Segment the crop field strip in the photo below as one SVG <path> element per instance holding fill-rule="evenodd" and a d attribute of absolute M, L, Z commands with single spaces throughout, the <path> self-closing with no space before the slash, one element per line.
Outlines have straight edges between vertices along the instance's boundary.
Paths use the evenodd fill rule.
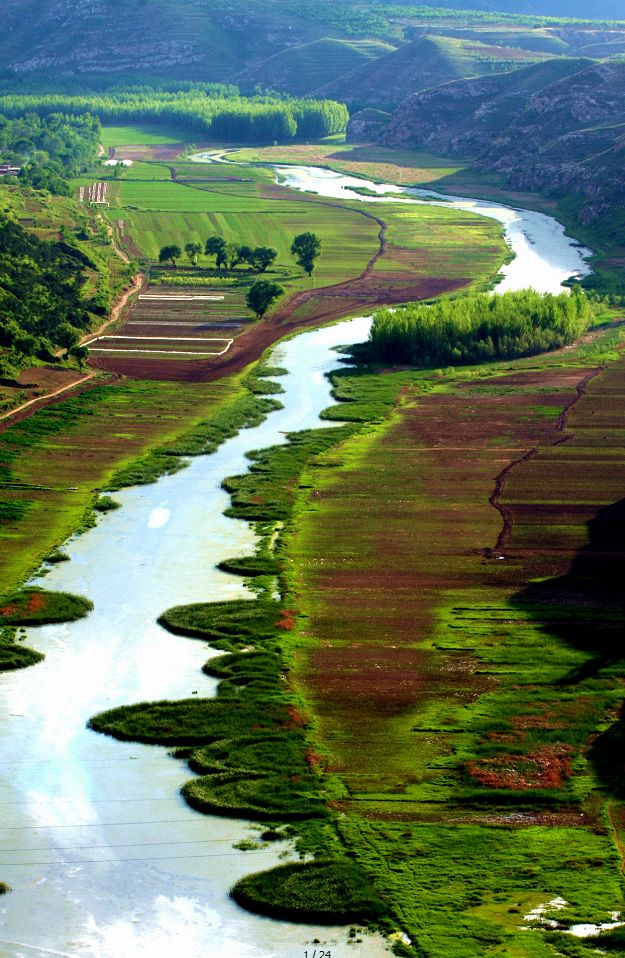
<path fill-rule="evenodd" d="M 199 292 L 197 287 L 185 287 L 158 285 L 139 295 L 129 318 L 117 332 L 104 334 L 85 343 L 94 357 L 114 356 L 162 360 L 168 358 L 175 362 L 181 360 L 209 360 L 223 356 L 228 352 L 234 339 L 251 320 L 240 313 L 246 312 L 242 290 L 229 288 L 224 292 Z"/>
<path fill-rule="evenodd" d="M 99 386 L 80 396 L 64 400 L 9 428 L 0 434 L 0 461 L 5 477 L 0 485 L 0 510 L 4 511 L 0 540 L 4 558 L 0 588 L 2 594 L 14 589 L 61 542 L 80 526 L 97 489 L 110 487 L 113 474 L 133 461 L 147 456 L 146 465 L 156 462 L 148 452 L 159 444 L 178 442 L 178 437 L 199 421 L 221 414 L 242 394 L 239 377 L 233 377 L 209 386 L 168 383 L 118 381 L 112 385 Z M 136 479 L 142 482 L 142 469 L 136 469 Z M 81 462 L 79 475 L 74 464 Z"/>
<path fill-rule="evenodd" d="M 345 791 L 332 804 L 346 815 L 339 827 L 346 848 L 374 876 L 378 890 L 393 899 L 431 958 L 478 956 L 492 954 L 545 957 L 553 953 L 540 936 L 517 938 L 523 913 L 559 894 L 579 913 L 603 918 L 620 902 L 618 849 L 623 847 L 621 804 L 610 797 L 619 722 L 589 768 L 587 749 L 599 730 L 617 717 L 625 673 L 608 640 L 622 634 L 623 514 L 623 489 L 625 361 L 612 362 L 607 368 L 559 365 L 555 356 L 515 364 L 513 372 L 488 379 L 453 383 L 421 397 L 402 386 L 402 403 L 391 421 L 368 435 L 355 437 L 330 454 L 329 469 L 316 468 L 288 550 L 297 570 L 294 602 L 306 628 L 296 667 L 297 685 L 315 718 L 317 747 Z M 504 557 L 493 551 L 502 518 L 489 502 L 496 475 L 516 460 L 500 493 L 513 519 Z"/>

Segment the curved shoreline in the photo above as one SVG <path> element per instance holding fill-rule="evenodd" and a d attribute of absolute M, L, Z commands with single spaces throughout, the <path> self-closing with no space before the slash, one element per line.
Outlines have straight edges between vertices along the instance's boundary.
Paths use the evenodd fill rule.
<path fill-rule="evenodd" d="M 241 822 L 199 817 L 182 805 L 177 792 L 189 774 L 161 750 L 96 737 L 84 728 L 86 718 L 110 706 L 163 698 L 210 697 L 216 683 L 198 674 L 208 652 L 201 644 L 165 635 L 154 620 L 168 606 L 249 595 L 240 580 L 212 567 L 218 560 L 252 552 L 255 537 L 248 523 L 223 516 L 230 500 L 220 481 L 247 468 L 247 451 L 285 443 L 288 431 L 333 425 L 317 416 L 332 401 L 325 373 L 338 365 L 332 349 L 366 335 L 369 319 L 362 318 L 296 337 L 276 347 L 275 362 L 292 367 L 283 396 L 286 408 L 270 414 L 263 424 L 224 443 L 212 456 L 199 457 L 185 470 L 151 485 L 119 492 L 123 508 L 105 516 L 96 528 L 68 544 L 73 561 L 51 570 L 45 584 L 77 591 L 96 601 L 93 617 L 70 626 L 47 627 L 29 640 L 47 652 L 47 660 L 34 671 L 2 681 L 7 766 L 14 771 L 1 785 L 11 809 L 0 832 L 8 848 L 24 858 L 3 868 L 15 891 L 0 927 L 0 940 L 16 942 L 36 912 L 39 917 L 31 947 L 60 947 L 81 958 L 90 950 L 103 958 L 119 958 L 121 940 L 125 958 L 144 955 L 146 945 L 173 941 L 191 957 L 204 951 L 215 958 L 287 958 L 302 945 L 302 935 L 320 934 L 319 929 L 277 925 L 240 914 L 226 895 L 235 880 L 255 867 L 259 854 L 264 868 L 278 861 L 279 848 L 255 853 L 220 851 L 241 838 Z M 367 939 L 367 958 L 385 954 L 382 940 Z M 24 847 L 14 850 L 16 831 Z M 189 853 L 190 843 L 204 851 Z"/>

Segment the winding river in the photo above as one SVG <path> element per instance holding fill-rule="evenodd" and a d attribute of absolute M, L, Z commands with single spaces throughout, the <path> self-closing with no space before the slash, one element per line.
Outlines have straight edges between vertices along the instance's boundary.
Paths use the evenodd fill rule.
<path fill-rule="evenodd" d="M 184 763 L 170 757 L 165 749 L 119 742 L 86 730 L 87 718 L 104 708 L 152 699 L 213 695 L 216 683 L 199 671 L 210 652 L 204 643 L 166 634 L 156 623 L 157 616 L 171 605 L 246 596 L 241 580 L 216 570 L 219 559 L 252 551 L 255 537 L 246 523 L 223 516 L 229 498 L 220 488 L 223 478 L 247 469 L 246 451 L 285 442 L 284 432 L 321 425 L 318 414 L 331 400 L 326 373 L 337 366 L 336 346 L 366 339 L 370 319 L 362 318 L 301 335 L 274 348 L 273 360 L 289 371 L 282 379 L 284 408 L 271 414 L 263 424 L 224 443 L 214 455 L 194 458 L 188 468 L 155 484 L 115 493 L 123 508 L 103 516 L 96 527 L 63 547 L 73 560 L 54 567 L 42 582 L 48 588 L 80 593 L 95 602 L 95 612 L 80 622 L 28 631 L 27 643 L 45 653 L 45 661 L 31 669 L 0 675 L 2 762 L 0 785 L 1 879 L 10 883 L 14 891 L 0 900 L 0 954 L 9 958 L 50 955 L 79 958 L 301 958 L 315 938 L 327 944 L 335 958 L 351 954 L 371 958 L 389 954 L 381 938 L 366 935 L 364 944 L 346 947 L 347 930 L 278 923 L 247 914 L 229 901 L 228 890 L 241 875 L 270 866 L 290 854 L 289 847 L 271 845 L 248 852 L 232 845 L 258 833 L 245 822 L 200 815 L 184 804 L 178 789 L 191 776 Z M 398 201 L 451 203 L 502 221 L 517 258 L 504 269 L 503 288 L 559 289 L 563 278 L 588 272 L 584 252 L 564 236 L 563 228 L 548 216 L 465 199 L 421 198 L 416 193 Z M 380 195 L 399 190 L 323 170 L 292 167 L 277 169 L 279 180 L 294 188 L 371 201 L 349 191 L 366 185 Z"/>

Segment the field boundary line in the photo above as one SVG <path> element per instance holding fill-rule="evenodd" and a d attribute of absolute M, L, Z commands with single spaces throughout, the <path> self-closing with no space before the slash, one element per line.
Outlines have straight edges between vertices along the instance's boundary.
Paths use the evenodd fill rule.
<path fill-rule="evenodd" d="M 34 398 L 28 401 L 4 414 L 0 415 L 0 421 L 4 421 L 38 403 L 45 403 L 49 400 L 70 390 L 77 387 L 94 378 L 98 374 L 95 372 L 91 372 L 80 379 L 72 383 L 59 388 L 50 393 Z"/>
<path fill-rule="evenodd" d="M 158 358 L 177 355 L 187 356 L 191 358 L 196 359 L 220 357 L 226 354 L 232 345 L 234 340 L 215 340 L 221 342 L 226 342 L 226 346 L 223 350 L 216 352 L 195 352 L 187 350 L 164 350 L 160 351 L 156 349 L 136 349 L 132 347 L 125 349 L 122 347 L 94 347 L 91 352 L 98 353 L 115 353 L 130 356 L 136 354 L 149 354 Z M 145 339 L 142 337 L 137 337 L 137 339 Z"/>
<path fill-rule="evenodd" d="M 226 299 L 225 295 L 159 295 L 146 293 L 139 295 L 139 300 L 144 301 L 171 301 L 175 302 L 196 301 L 223 301 Z"/>
<path fill-rule="evenodd" d="M 617 821 L 615 817 L 614 810 L 616 803 L 613 801 L 608 803 L 607 808 L 607 815 L 611 828 L 616 847 L 620 858 L 621 868 L 621 873 L 625 873 L 625 848 L 621 836 Z"/>
<path fill-rule="evenodd" d="M 113 334 L 106 336 L 98 337 L 90 342 L 95 343 L 102 339 L 121 340 L 128 340 L 146 342 L 172 342 L 176 343 L 181 342 L 200 342 L 204 343 L 221 342 L 232 342 L 226 337 L 197 337 L 141 336 L 136 336 L 120 334 Z"/>

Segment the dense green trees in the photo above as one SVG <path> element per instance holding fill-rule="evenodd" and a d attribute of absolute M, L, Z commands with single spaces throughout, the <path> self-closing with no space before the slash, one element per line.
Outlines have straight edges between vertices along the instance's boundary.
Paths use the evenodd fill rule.
<path fill-rule="evenodd" d="M 320 254 L 322 246 L 321 241 L 317 235 L 311 232 L 305 232 L 295 237 L 291 247 L 291 253 L 295 256 L 298 263 L 307 273 L 310 277 L 315 267 L 315 261 Z"/>
<path fill-rule="evenodd" d="M 275 300 L 284 293 L 284 287 L 266 280 L 260 280 L 253 285 L 249 290 L 246 297 L 246 301 L 249 308 L 260 318 L 264 315 Z"/>
<path fill-rule="evenodd" d="M 253 253 L 253 263 L 261 272 L 265 272 L 268 268 L 276 259 L 278 255 L 278 251 L 272 247 L 256 247 Z"/>
<path fill-rule="evenodd" d="M 591 325 L 598 309 L 589 300 L 577 285 L 570 295 L 564 291 L 561 295 L 541 294 L 529 289 L 500 295 L 472 294 L 452 300 L 441 300 L 431 305 L 415 303 L 393 310 L 383 310 L 375 315 L 370 334 L 369 354 L 376 360 L 425 366 L 461 365 L 495 359 L 518 358 L 557 348 L 574 341 Z"/>
<path fill-rule="evenodd" d="M 261 246 L 253 248 L 246 244 L 240 245 L 233 242 L 227 242 L 224 237 L 217 235 L 211 235 L 206 241 L 204 248 L 205 255 L 215 257 L 215 264 L 218 269 L 227 268 L 232 269 L 241 264 L 247 264 L 264 273 L 278 256 L 278 251 L 272 247 Z M 195 266 L 198 257 L 202 251 L 201 245 L 194 243 L 187 243 L 184 248 Z M 171 257 L 165 256 L 162 260 L 159 255 L 159 261 L 163 262 Z"/>
<path fill-rule="evenodd" d="M 133 91 L 83 95 L 9 94 L 0 97 L 0 111 L 8 117 L 19 117 L 29 110 L 43 117 L 61 113 L 92 118 L 96 116 L 104 123 L 158 122 L 172 124 L 198 133 L 228 141 L 258 143 L 286 142 L 296 139 L 312 139 L 345 132 L 349 115 L 345 105 L 329 100 L 304 100 L 273 96 L 257 96 L 249 98 L 221 93 L 212 95 L 196 88 L 169 91 L 141 88 Z"/>
<path fill-rule="evenodd" d="M 0 219 L 0 377 L 13 377 L 18 369 L 34 357 L 49 361 L 57 348 L 75 348 L 81 334 L 88 329 L 91 320 L 83 299 L 84 265 L 68 252 L 66 244 L 43 242 L 16 223 L 7 219 Z"/>
<path fill-rule="evenodd" d="M 52 112 L 42 118 L 35 112 L 21 114 L 12 120 L 0 114 L 0 158 L 21 167 L 20 180 L 25 185 L 59 194 L 69 194 L 66 178 L 78 172 L 93 162 L 97 156 L 101 130 L 99 119 L 87 113 L 78 117 Z"/>

